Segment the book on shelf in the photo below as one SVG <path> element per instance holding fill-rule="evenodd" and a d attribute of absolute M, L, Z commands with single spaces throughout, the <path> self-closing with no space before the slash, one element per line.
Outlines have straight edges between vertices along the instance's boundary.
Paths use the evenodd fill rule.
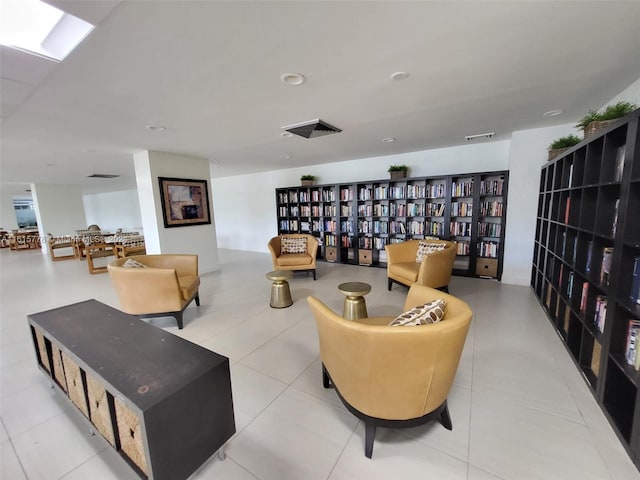
<path fill-rule="evenodd" d="M 640 320 L 632 319 L 628 321 L 627 336 L 626 340 L 625 357 L 627 364 L 635 367 L 638 355 L 638 337 L 640 330 Z"/>
<path fill-rule="evenodd" d="M 585 268 L 586 273 L 590 273 L 593 254 L 593 247 L 594 245 L 592 240 L 590 240 L 587 245 L 587 254 Z"/>
<path fill-rule="evenodd" d="M 574 277 L 574 272 L 570 271 L 568 275 L 567 288 L 566 295 L 567 293 L 567 298 L 570 299 L 572 298 L 573 289 Z"/>
<path fill-rule="evenodd" d="M 580 312 L 584 315 L 586 311 L 588 294 L 589 287 L 589 283 L 586 281 L 583 283 L 581 297 L 580 308 Z"/>
<path fill-rule="evenodd" d="M 603 247 L 602 261 L 600 275 L 600 281 L 601 285 L 606 286 L 610 286 L 611 268 L 613 256 L 613 247 Z"/>
<path fill-rule="evenodd" d="M 597 378 L 599 376 L 601 356 L 601 345 L 598 341 L 594 341 L 593 346 L 591 361 L 591 370 Z"/>
<path fill-rule="evenodd" d="M 615 181 L 621 181 L 622 179 L 624 167 L 625 153 L 626 145 L 622 145 L 616 149 L 615 167 L 614 178 Z"/>
<path fill-rule="evenodd" d="M 632 303 L 640 305 L 640 257 L 635 257 L 633 261 L 633 266 L 631 282 L 631 289 L 629 298 Z"/>
<path fill-rule="evenodd" d="M 618 213 L 620 200 L 616 199 L 614 206 L 614 214 L 612 224 L 611 232 L 611 236 L 614 237 L 616 236 L 617 227 Z"/>
<path fill-rule="evenodd" d="M 571 263 L 575 265 L 576 261 L 577 251 L 578 242 L 578 238 L 576 235 L 573 239 L 572 261 L 573 262 Z"/>
<path fill-rule="evenodd" d="M 594 318 L 594 324 L 600 333 L 604 332 L 606 316 L 607 308 L 607 296 L 603 295 L 597 295 L 596 300 Z"/>
<path fill-rule="evenodd" d="M 570 206 L 571 198 L 569 197 L 567 197 L 565 206 L 565 210 L 564 223 L 567 224 L 569 223 L 570 211 Z"/>
<path fill-rule="evenodd" d="M 569 167 L 568 186 L 570 189 L 573 185 L 573 170 L 574 166 L 572 162 Z"/>
<path fill-rule="evenodd" d="M 569 307 L 568 306 L 565 310 L 564 317 L 564 330 L 567 334 L 568 333 L 570 324 L 570 318 L 571 312 Z"/>

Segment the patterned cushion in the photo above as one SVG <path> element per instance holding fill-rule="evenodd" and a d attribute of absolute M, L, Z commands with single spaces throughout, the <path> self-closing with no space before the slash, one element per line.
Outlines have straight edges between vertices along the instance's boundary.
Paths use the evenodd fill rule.
<path fill-rule="evenodd" d="M 281 240 L 281 254 L 302 254 L 307 252 L 307 239 L 304 237 L 291 237 L 283 236 Z"/>
<path fill-rule="evenodd" d="M 147 266 L 140 262 L 134 259 L 127 259 L 127 260 L 122 266 L 122 267 L 127 268 L 146 268 Z"/>
<path fill-rule="evenodd" d="M 437 299 L 416 307 L 408 311 L 403 313 L 394 319 L 389 325 L 392 326 L 409 326 L 424 325 L 439 322 L 443 317 L 445 312 L 446 304 L 445 299 Z"/>
<path fill-rule="evenodd" d="M 421 263 L 424 257 L 432 253 L 446 249 L 446 244 L 440 243 L 420 241 L 418 247 L 416 258 L 416 263 Z"/>

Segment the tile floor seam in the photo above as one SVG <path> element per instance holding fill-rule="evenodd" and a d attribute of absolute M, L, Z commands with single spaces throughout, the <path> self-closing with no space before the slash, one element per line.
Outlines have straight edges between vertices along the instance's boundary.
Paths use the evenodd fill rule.
<path fill-rule="evenodd" d="M 330 480 L 331 476 L 332 476 L 335 469 L 342 458 L 351 440 L 354 436 L 357 429 L 361 421 L 358 419 L 354 426 L 341 451 L 333 465 L 326 478 L 326 480 Z"/>
<path fill-rule="evenodd" d="M 0 423 L 2 423 L 2 427 L 7 434 L 7 438 L 6 442 L 10 445 L 14 455 L 26 480 L 29 480 L 29 478 L 23 464 L 21 459 L 16 450 L 12 440 L 14 440 L 10 437 L 6 428 L 6 425 L 2 419 L 1 417 L 0 419 Z"/>

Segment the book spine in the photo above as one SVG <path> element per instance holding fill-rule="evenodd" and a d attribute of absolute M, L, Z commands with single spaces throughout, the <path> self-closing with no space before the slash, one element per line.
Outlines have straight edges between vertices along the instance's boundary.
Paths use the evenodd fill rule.
<path fill-rule="evenodd" d="M 633 270 L 631 283 L 630 300 L 632 303 L 640 305 L 640 257 L 635 257 L 634 260 Z"/>

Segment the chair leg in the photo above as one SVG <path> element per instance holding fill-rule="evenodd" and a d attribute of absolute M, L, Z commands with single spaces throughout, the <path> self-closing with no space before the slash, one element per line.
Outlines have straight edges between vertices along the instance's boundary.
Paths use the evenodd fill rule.
<path fill-rule="evenodd" d="M 372 422 L 365 422 L 365 427 L 366 431 L 365 436 L 365 457 L 372 459 L 372 454 L 373 446 L 375 437 L 376 427 Z"/>
<path fill-rule="evenodd" d="M 313 278 L 315 282 L 316 279 L 316 271 L 314 268 L 313 273 Z"/>
<path fill-rule="evenodd" d="M 322 373 L 323 387 L 326 389 L 331 388 L 331 381 L 327 371 L 323 363 L 322 368 Z"/>
<path fill-rule="evenodd" d="M 452 430 L 452 424 L 446 401 L 445 400 L 445 405 L 443 411 L 441 412 L 439 421 L 446 429 L 451 430 Z"/>
<path fill-rule="evenodd" d="M 390 278 L 388 278 L 388 291 L 391 291 L 392 286 L 393 282 L 394 281 Z"/>
<path fill-rule="evenodd" d="M 197 306 L 200 306 L 199 292 L 197 292 L 194 298 L 195 302 Z"/>
<path fill-rule="evenodd" d="M 175 312 L 174 316 L 177 322 L 178 327 L 179 329 L 183 329 L 183 316 L 182 312 Z"/>

